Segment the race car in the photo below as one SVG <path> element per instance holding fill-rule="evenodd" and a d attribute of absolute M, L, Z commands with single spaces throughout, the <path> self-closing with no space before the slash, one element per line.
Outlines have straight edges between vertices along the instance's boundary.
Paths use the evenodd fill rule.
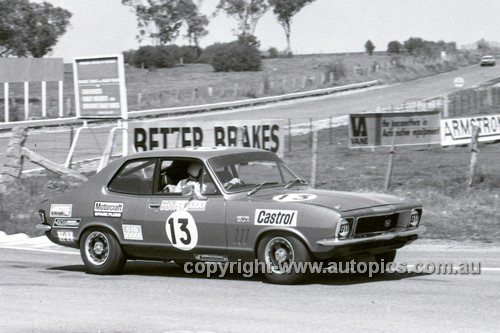
<path fill-rule="evenodd" d="M 38 212 L 40 220 L 37 228 L 45 231 L 46 236 L 54 243 L 80 249 L 82 259 L 90 271 L 97 274 L 114 274 L 120 272 L 128 260 L 151 260 L 185 262 L 213 262 L 258 261 L 272 268 L 264 272 L 267 279 L 275 283 L 290 284 L 298 282 L 307 276 L 307 272 L 281 269 L 283 264 L 343 260 L 370 256 L 378 261 L 392 262 L 398 249 L 417 239 L 425 228 L 421 226 L 422 206 L 396 197 L 382 194 L 355 193 L 314 189 L 290 166 L 272 152 L 254 148 L 216 147 L 196 147 L 159 150 L 138 153 L 115 160 L 78 188 L 52 199 L 43 201 Z"/>

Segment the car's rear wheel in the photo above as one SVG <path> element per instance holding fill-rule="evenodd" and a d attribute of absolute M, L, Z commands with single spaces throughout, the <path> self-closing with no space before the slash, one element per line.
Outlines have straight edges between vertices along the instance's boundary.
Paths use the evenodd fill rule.
<path fill-rule="evenodd" d="M 259 243 L 258 252 L 258 257 L 259 261 L 265 264 L 265 276 L 270 282 L 280 284 L 295 284 L 306 278 L 310 272 L 308 271 L 298 271 L 297 263 L 303 263 L 310 262 L 311 257 L 307 248 L 300 240 L 293 236 L 287 235 L 270 235 L 262 238 Z"/>
<path fill-rule="evenodd" d="M 108 274 L 115 274 L 120 272 L 126 263 L 126 261 L 119 243 L 112 234 L 107 231 L 101 230 L 89 230 L 84 233 L 80 241 L 80 250 L 83 261 L 92 273 L 105 275 Z"/>

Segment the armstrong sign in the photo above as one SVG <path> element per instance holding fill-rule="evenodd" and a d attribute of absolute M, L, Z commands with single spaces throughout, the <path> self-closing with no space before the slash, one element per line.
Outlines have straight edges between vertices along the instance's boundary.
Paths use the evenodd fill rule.
<path fill-rule="evenodd" d="M 394 143 L 396 146 L 407 145 L 436 144 L 440 144 L 439 125 L 439 111 L 427 111 L 423 112 L 401 112 L 371 113 L 351 114 L 349 125 L 349 140 L 350 148 L 386 146 L 390 146 Z"/>
<path fill-rule="evenodd" d="M 284 146 L 284 132 L 285 120 L 245 120 L 202 122 L 173 121 L 166 119 L 156 120 L 129 122 L 130 141 L 137 152 L 178 147 L 219 147 L 234 146 L 259 148 L 272 151 L 283 156 Z"/>
<path fill-rule="evenodd" d="M 500 114 L 494 115 L 482 115 L 464 118 L 446 119 L 441 120 L 441 140 L 443 146 L 462 144 L 467 144 L 471 142 L 471 138 L 472 128 L 475 126 L 479 127 L 480 131 L 478 141 L 482 142 L 489 141 L 500 140 Z"/>

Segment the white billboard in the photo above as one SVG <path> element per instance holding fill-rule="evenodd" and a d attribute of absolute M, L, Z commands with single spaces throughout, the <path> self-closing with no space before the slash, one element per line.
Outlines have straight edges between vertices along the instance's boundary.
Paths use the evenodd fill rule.
<path fill-rule="evenodd" d="M 441 142 L 443 146 L 466 144 L 471 143 L 472 128 L 475 126 L 479 127 L 480 131 L 478 141 L 482 142 L 500 140 L 500 114 L 493 115 L 482 115 L 469 117 L 448 119 L 441 119 Z"/>

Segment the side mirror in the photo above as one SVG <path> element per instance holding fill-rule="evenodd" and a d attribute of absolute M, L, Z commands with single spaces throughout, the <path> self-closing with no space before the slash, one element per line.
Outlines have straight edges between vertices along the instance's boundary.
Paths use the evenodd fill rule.
<path fill-rule="evenodd" d="M 192 196 L 196 198 L 198 200 L 207 200 L 207 197 L 203 196 L 198 190 L 196 190 L 194 185 L 192 184 L 186 184 L 182 189 L 182 191 L 181 192 L 183 196 Z"/>

